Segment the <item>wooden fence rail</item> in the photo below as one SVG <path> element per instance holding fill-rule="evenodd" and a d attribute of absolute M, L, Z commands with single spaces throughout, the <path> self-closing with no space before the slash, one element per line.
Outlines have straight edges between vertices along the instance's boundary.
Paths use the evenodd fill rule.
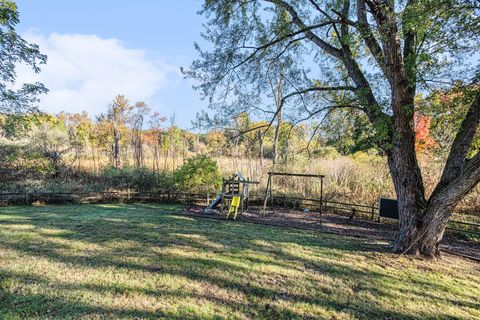
<path fill-rule="evenodd" d="M 217 196 L 215 193 L 189 193 L 166 190 L 158 191 L 143 191 L 145 192 L 121 191 L 83 192 L 28 192 L 22 193 L 16 192 L 4 193 L 0 193 L 0 205 L 4 206 L 14 204 L 29 204 L 39 201 L 47 203 L 63 203 L 67 202 L 80 203 L 97 203 L 117 201 L 120 202 L 133 202 L 137 201 L 154 202 L 165 202 L 195 204 L 207 204 Z M 378 208 L 375 204 L 369 205 L 342 202 L 324 199 L 321 204 L 321 199 L 295 197 L 288 197 L 284 195 L 272 197 L 276 204 L 280 204 L 284 206 L 288 203 L 293 204 L 294 207 L 299 208 L 307 206 L 316 208 L 321 205 L 325 209 L 329 209 L 338 212 L 348 213 L 352 219 L 355 214 L 367 216 L 372 220 L 378 215 Z M 480 236 L 480 224 L 478 223 L 451 220 L 447 229 L 449 230 L 468 233 Z M 250 194 L 252 202 L 258 202 L 262 201 L 264 195 L 256 194 Z M 464 226 L 464 229 L 459 229 L 458 226 Z"/>
<path fill-rule="evenodd" d="M 201 203 L 208 202 L 215 194 L 197 193 L 186 193 L 170 191 L 154 191 L 142 192 L 120 191 L 105 191 L 103 192 L 38 192 L 16 193 L 0 193 L 0 204 L 4 205 L 17 204 L 31 204 L 38 201 L 48 203 L 62 203 L 66 202 L 81 203 L 93 203 L 114 201 L 123 202 L 135 201 L 158 202 L 184 202 Z"/>

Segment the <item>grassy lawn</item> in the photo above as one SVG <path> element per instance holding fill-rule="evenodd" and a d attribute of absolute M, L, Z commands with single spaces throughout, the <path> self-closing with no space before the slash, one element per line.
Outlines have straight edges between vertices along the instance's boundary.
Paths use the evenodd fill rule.
<path fill-rule="evenodd" d="M 177 208 L 173 206 L 123 205 L 60 206 L 0 208 L 0 319 L 50 318 L 88 318 L 243 319 L 260 318 L 273 319 L 316 318 L 339 319 L 455 318 L 468 319 L 480 318 L 480 265 L 466 260 L 448 257 L 437 263 L 383 253 L 386 244 L 367 240 L 232 222 L 189 218 L 167 214 Z"/>

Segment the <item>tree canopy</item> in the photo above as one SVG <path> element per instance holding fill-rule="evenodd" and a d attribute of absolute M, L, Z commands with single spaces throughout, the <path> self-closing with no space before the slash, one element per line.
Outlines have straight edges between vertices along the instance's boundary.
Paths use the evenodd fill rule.
<path fill-rule="evenodd" d="M 6 0 L 1 0 L 0 3 L 0 112 L 9 113 L 13 112 L 30 111 L 35 109 L 35 103 L 38 102 L 38 95 L 48 91 L 43 84 L 39 83 L 16 85 L 17 74 L 15 70 L 19 63 L 23 63 L 30 67 L 36 73 L 40 72 L 40 65 L 46 63 L 47 59 L 46 55 L 40 53 L 38 45 L 29 43 L 16 33 L 15 28 L 19 21 L 19 15 L 16 4 L 12 1 Z"/>
<path fill-rule="evenodd" d="M 410 81 L 413 92 L 426 91 L 447 86 L 455 80 L 470 82 L 479 66 L 468 58 L 478 50 L 479 8 L 475 1 L 432 0 L 428 1 L 325 1 L 242 0 L 226 1 L 205 1 L 202 12 L 209 20 L 202 37 L 214 46 L 212 50 L 203 50 L 196 44 L 200 56 L 184 74 L 197 80 L 196 88 L 209 100 L 213 115 L 204 113 L 200 117 L 207 125 L 228 126 L 235 115 L 245 112 L 273 121 L 278 113 L 271 100 L 264 97 L 270 96 L 269 80 L 274 74 L 284 78 L 282 105 L 284 116 L 295 124 L 313 118 L 321 119 L 333 108 L 355 108 L 365 112 L 374 125 L 378 135 L 385 137 L 392 121 L 392 83 L 403 79 L 394 79 L 392 67 L 395 61 L 387 61 L 390 48 L 387 42 L 397 43 L 405 68 L 405 81 Z M 390 14 L 396 23 L 391 31 L 384 22 Z"/>

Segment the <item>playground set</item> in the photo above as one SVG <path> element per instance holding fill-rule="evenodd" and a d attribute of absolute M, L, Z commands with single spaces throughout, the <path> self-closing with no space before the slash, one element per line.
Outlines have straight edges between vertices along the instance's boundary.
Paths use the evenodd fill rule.
<path fill-rule="evenodd" d="M 242 214 L 248 209 L 249 193 L 249 186 L 253 184 L 259 184 L 259 182 L 246 179 L 244 177 L 241 173 L 237 172 L 227 179 L 223 178 L 222 181 L 222 191 L 218 196 L 205 210 L 211 210 L 220 204 L 220 209 L 222 213 L 228 206 L 227 220 L 231 217 L 235 220 L 237 216 L 239 209 Z"/>
<path fill-rule="evenodd" d="M 224 210 L 228 207 L 227 219 L 231 218 L 235 220 L 239 212 L 244 214 L 248 209 L 248 205 L 250 197 L 249 189 L 250 185 L 257 184 L 260 182 L 246 179 L 244 177 L 241 173 L 237 172 L 227 179 L 223 178 L 222 183 L 222 191 L 217 197 L 204 211 L 205 212 L 211 211 L 216 207 L 220 205 L 220 211 L 224 214 Z M 272 179 L 276 176 L 291 177 L 296 177 L 317 178 L 320 182 L 320 193 L 319 198 L 309 200 L 320 201 L 319 212 L 322 213 L 323 193 L 323 182 L 324 176 L 312 174 L 294 173 L 268 172 L 268 180 L 263 203 L 263 211 L 265 212 L 269 199 L 270 201 L 270 206 L 273 207 Z"/>

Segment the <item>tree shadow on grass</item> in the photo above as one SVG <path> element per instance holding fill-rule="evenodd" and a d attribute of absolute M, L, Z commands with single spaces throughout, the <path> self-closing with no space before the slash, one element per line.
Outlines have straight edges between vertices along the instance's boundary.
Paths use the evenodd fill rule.
<path fill-rule="evenodd" d="M 0 303 L 0 310 L 4 319 L 48 318 L 71 319 L 78 319 L 79 317 L 117 319 L 123 318 L 140 319 L 198 319 L 198 316 L 180 311 L 179 312 L 147 311 L 139 309 L 127 308 L 119 308 L 100 306 L 77 301 L 71 301 L 67 299 L 62 299 L 58 297 L 52 297 L 41 294 L 26 294 L 18 293 L 12 294 L 3 292 L 0 288 L 2 299 Z"/>
<path fill-rule="evenodd" d="M 0 286 L 0 295 L 2 299 L 0 303 L 0 310 L 5 314 L 14 315 L 22 318 L 39 315 L 49 317 L 67 316 L 74 318 L 82 316 L 103 316 L 115 318 L 123 317 L 142 318 L 152 318 L 165 317 L 169 319 L 197 319 L 202 317 L 192 312 L 185 312 L 181 307 L 170 311 L 158 309 L 154 311 L 147 311 L 139 309 L 106 307 L 77 301 L 75 297 L 69 298 L 63 292 L 79 291 L 83 292 L 87 290 L 102 295 L 126 295 L 134 293 L 165 299 L 180 299 L 193 298 L 201 304 L 205 301 L 221 306 L 227 306 L 233 311 L 239 311 L 247 317 L 270 319 L 312 318 L 307 315 L 284 307 L 275 306 L 275 301 L 282 300 L 292 303 L 305 303 L 315 305 L 332 312 L 347 312 L 358 317 L 373 318 L 385 317 L 391 319 L 415 319 L 416 317 L 396 311 L 386 310 L 377 304 L 365 305 L 356 305 L 351 303 L 345 298 L 340 300 L 330 297 L 331 293 L 327 291 L 320 297 L 315 297 L 290 293 L 287 288 L 280 290 L 257 286 L 238 280 L 229 280 L 212 277 L 205 273 L 192 270 L 169 270 L 164 267 L 163 274 L 181 275 L 189 278 L 193 281 L 202 281 L 221 286 L 228 289 L 242 292 L 250 300 L 246 303 L 224 299 L 214 294 L 196 293 L 191 293 L 178 290 L 173 291 L 126 287 L 113 285 L 58 283 L 34 274 L 14 273 L 2 272 L 2 279 L 14 278 L 21 283 L 32 285 L 45 284 L 56 293 L 52 295 L 40 293 L 23 293 L 4 291 Z"/>
<path fill-rule="evenodd" d="M 26 218 L 19 221 L 0 221 L 0 225 L 27 225 L 33 228 L 23 230 L 31 234 L 31 238 L 0 237 L 0 246 L 34 257 L 42 257 L 52 261 L 94 268 L 111 268 L 120 273 L 126 270 L 141 271 L 153 277 L 164 275 L 187 278 L 206 287 L 211 286 L 240 294 L 247 300 L 239 302 L 224 298 L 214 293 L 197 292 L 193 293 L 179 291 L 98 285 L 89 283 L 76 284 L 52 283 L 35 275 L 10 274 L 2 272 L 3 279 L 14 278 L 26 283 L 47 281 L 54 289 L 69 291 L 87 290 L 98 294 L 135 292 L 154 297 L 173 297 L 177 299 L 195 298 L 199 301 L 206 301 L 241 312 L 248 317 L 269 318 L 302 318 L 310 316 L 291 307 L 295 305 L 312 305 L 333 313 L 346 313 L 354 317 L 405 319 L 420 317 L 429 318 L 427 311 L 420 311 L 414 316 L 406 312 L 395 311 L 373 300 L 355 296 L 361 294 L 394 301 L 397 297 L 393 291 L 377 285 L 383 281 L 402 283 L 404 287 L 408 286 L 404 279 L 372 270 L 363 270 L 342 262 L 353 250 L 357 256 L 369 257 L 373 253 L 384 252 L 383 246 L 363 240 L 291 230 L 224 222 L 200 221 L 195 219 L 158 214 L 157 210 L 127 206 L 126 214 L 123 207 L 88 206 L 87 208 L 101 213 L 92 216 L 79 210 L 75 215 L 67 217 L 44 210 L 44 214 L 36 214 L 34 219 L 28 219 L 33 213 L 16 214 Z M 43 303 L 51 298 L 43 294 L 30 294 L 2 291 L 2 297 L 13 304 L 3 303 L 3 310 L 18 316 L 61 314 L 66 314 L 73 317 L 85 315 L 110 314 L 114 317 L 133 317 L 152 318 L 156 317 L 181 318 L 196 317 L 180 311 L 176 313 L 148 312 L 144 310 L 122 310 L 111 308 L 102 308 L 83 302 L 73 303 L 66 298 L 54 302 L 55 307 L 48 312 Z M 436 299 L 440 302 L 472 308 L 474 304 L 461 298 L 456 302 L 434 295 L 424 295 L 413 287 L 405 293 L 420 299 Z M 103 246 L 109 245 L 109 250 L 97 252 L 77 252 L 67 243 L 71 240 Z M 289 269 L 297 271 L 306 278 L 304 284 L 316 289 L 304 292 L 294 278 L 290 279 L 282 273 Z M 315 276 L 336 281 L 345 285 L 344 290 L 322 284 Z M 158 249 L 166 249 L 193 251 L 189 257 Z M 128 248 L 118 248 L 114 245 L 122 241 L 132 241 L 136 246 Z M 144 256 L 149 263 L 132 262 L 127 259 Z M 301 248 L 311 255 L 297 254 L 286 248 Z M 276 273 L 262 270 L 263 266 L 276 267 L 282 272 Z M 68 242 L 61 244 L 55 242 L 52 237 L 62 238 Z M 17 313 L 14 301 L 21 301 L 22 308 Z M 58 230 L 54 236 L 44 229 Z M 418 284 L 424 286 L 433 284 L 427 282 Z M 63 206 L 61 210 L 68 210 L 69 206 Z M 14 231 L 6 230 L 14 236 Z M 208 254 L 201 257 L 198 253 Z"/>

